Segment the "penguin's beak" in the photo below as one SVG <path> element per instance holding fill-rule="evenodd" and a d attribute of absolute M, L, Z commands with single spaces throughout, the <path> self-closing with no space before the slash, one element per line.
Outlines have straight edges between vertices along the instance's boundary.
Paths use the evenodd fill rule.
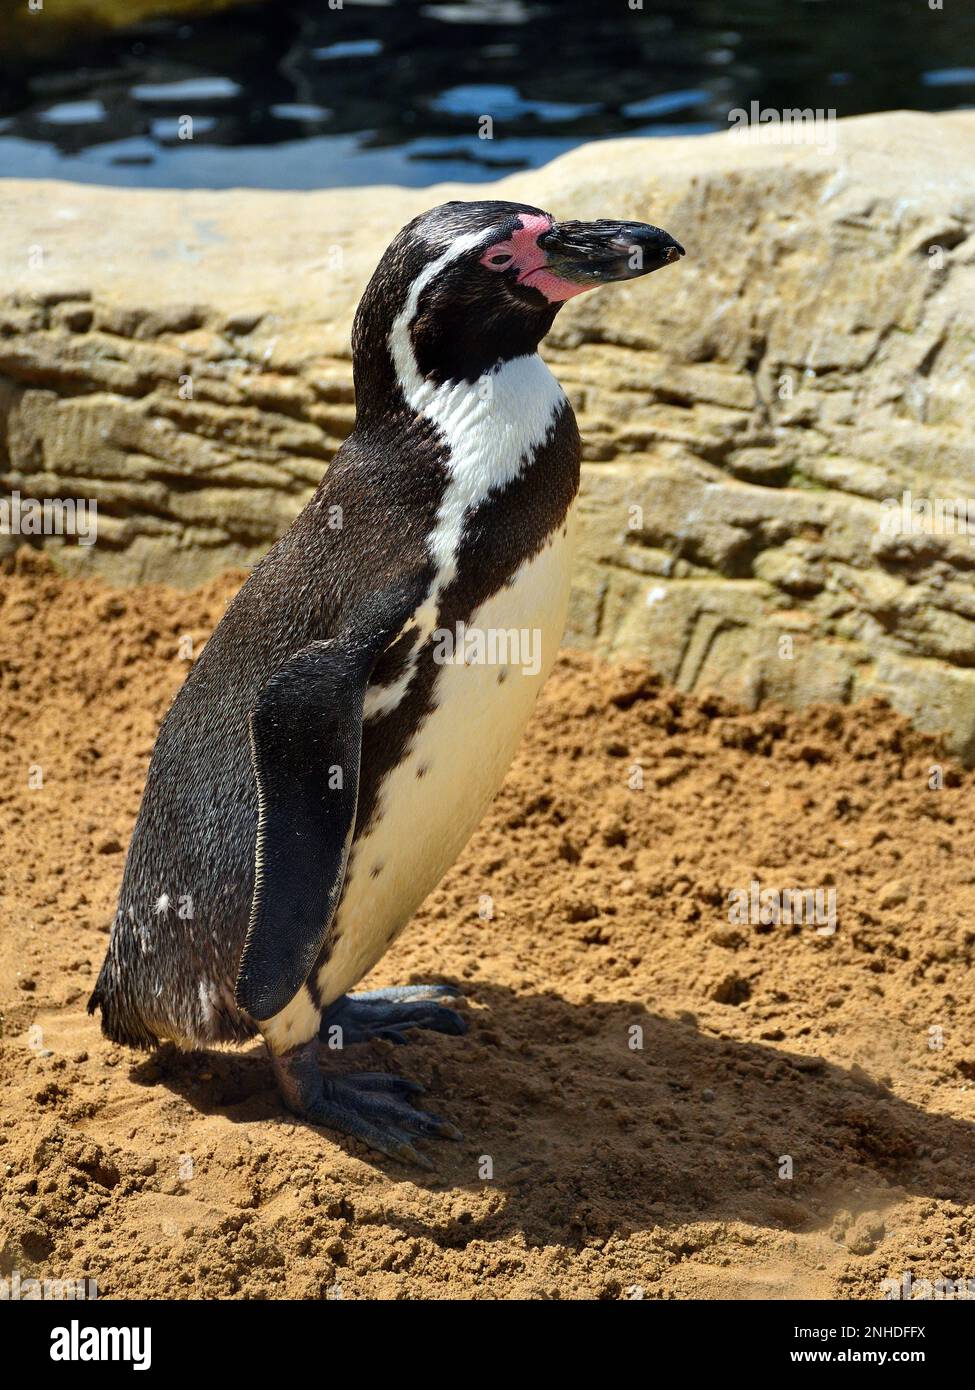
<path fill-rule="evenodd" d="M 684 248 L 664 230 L 648 224 L 608 220 L 598 220 L 590 222 L 569 221 L 553 223 L 550 229 L 537 238 L 537 244 L 547 254 L 546 270 L 580 288 L 589 288 L 600 284 L 637 278 L 678 260 L 685 254 Z"/>

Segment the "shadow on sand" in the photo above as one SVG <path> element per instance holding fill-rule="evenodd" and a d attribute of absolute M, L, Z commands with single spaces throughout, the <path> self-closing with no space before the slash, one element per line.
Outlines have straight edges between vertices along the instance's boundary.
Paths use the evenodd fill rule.
<path fill-rule="evenodd" d="M 519 995 L 496 985 L 478 984 L 470 999 L 471 1032 L 464 1038 L 417 1032 L 405 1048 L 378 1041 L 321 1057 L 326 1070 L 395 1070 L 426 1085 L 425 1105 L 461 1127 L 466 1138 L 458 1143 L 424 1143 L 435 1171 L 409 1170 L 342 1137 L 321 1130 L 323 1165 L 334 1143 L 393 1176 L 436 1191 L 482 1187 L 484 1157 L 493 1163 L 493 1182 L 508 1198 L 477 1229 L 458 1231 L 458 1244 L 521 1232 L 528 1243 L 579 1247 L 587 1240 L 692 1220 L 722 1220 L 797 1231 L 823 1227 L 838 1210 L 871 1201 L 876 1208 L 911 1193 L 965 1204 L 975 1200 L 975 1125 L 902 1101 L 855 1065 L 849 1069 L 770 1044 L 735 1041 L 702 1032 L 690 1014 L 674 1020 L 653 1014 L 637 1003 L 597 1001 L 583 1006 L 551 994 Z M 202 1113 L 219 1113 L 238 1123 L 292 1121 L 279 1107 L 264 1049 L 253 1046 L 246 1051 L 184 1054 L 168 1048 L 132 1068 L 133 1081 L 167 1086 Z M 390 1221 L 421 1234 L 425 1226 L 390 1215 Z M 791 1158 L 792 1178 L 782 1177 L 784 1158 Z"/>

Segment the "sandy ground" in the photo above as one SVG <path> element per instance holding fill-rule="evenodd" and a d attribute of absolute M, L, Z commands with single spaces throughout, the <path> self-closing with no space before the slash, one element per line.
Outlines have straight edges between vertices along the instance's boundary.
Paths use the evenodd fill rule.
<path fill-rule="evenodd" d="M 416 1034 L 408 1048 L 377 1041 L 357 1050 L 356 1069 L 394 1069 L 424 1082 L 431 1107 L 464 1130 L 463 1142 L 426 1145 L 433 1172 L 411 1171 L 281 1113 L 261 1046 L 203 1054 L 136 1055 L 104 1041 L 84 1008 L 103 950 L 156 726 L 188 668 L 179 641 L 191 633 L 198 651 L 238 581 L 228 578 L 189 594 L 158 588 L 116 592 L 93 582 L 61 582 L 40 558 L 23 551 L 15 572 L 2 577 L 0 728 L 0 1010 L 0 1272 L 95 1278 L 102 1296 L 322 1298 L 880 1298 L 885 1278 L 975 1279 L 975 838 L 971 775 L 945 766 L 944 787 L 928 788 L 937 750 L 882 707 L 745 714 L 663 688 L 645 671 L 566 654 L 545 691 L 528 737 L 485 824 L 370 982 L 449 981 L 465 993 L 470 1035 Z M 729 920 L 729 893 L 755 881 L 764 889 L 815 888 L 835 889 L 835 926 Z"/>

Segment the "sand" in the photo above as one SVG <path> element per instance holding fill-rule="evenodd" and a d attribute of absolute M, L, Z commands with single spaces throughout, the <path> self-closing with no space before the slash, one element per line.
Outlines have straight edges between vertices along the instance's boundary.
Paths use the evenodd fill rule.
<path fill-rule="evenodd" d="M 187 671 L 186 635 L 198 653 L 241 577 L 232 575 L 196 590 L 112 590 L 94 581 L 63 581 L 36 553 L 24 551 L 0 583 L 0 908 L 0 1273 L 95 1279 L 102 1297 L 536 1299 L 882 1297 L 885 1278 L 975 1279 L 975 832 L 971 813 L 973 780 L 883 706 L 746 713 L 662 687 L 648 671 L 566 652 L 544 692 L 527 738 L 484 825 L 369 982 L 447 981 L 466 995 L 467 1037 L 417 1033 L 406 1048 L 376 1041 L 348 1054 L 357 1069 L 393 1069 L 424 1083 L 426 1104 L 464 1130 L 462 1142 L 425 1144 L 434 1171 L 413 1171 L 281 1113 L 261 1045 L 204 1053 L 134 1054 L 103 1039 L 84 1007 L 105 947 L 126 847 L 158 722 Z M 729 893 L 762 889 L 822 889 L 818 922 L 729 920 Z"/>

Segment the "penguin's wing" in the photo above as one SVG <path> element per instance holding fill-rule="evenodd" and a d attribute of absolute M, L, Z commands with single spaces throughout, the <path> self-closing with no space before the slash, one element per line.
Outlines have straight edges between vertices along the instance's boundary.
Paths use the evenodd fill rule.
<path fill-rule="evenodd" d="M 251 749 L 257 785 L 259 814 L 256 849 L 255 882 L 249 925 L 235 991 L 238 1005 L 257 1021 L 268 1020 L 287 1005 L 307 979 L 323 945 L 341 893 L 356 814 L 365 691 L 377 658 L 414 612 L 423 592 L 417 583 L 406 582 L 371 596 L 355 613 L 341 635 L 304 647 L 273 675 L 259 697 L 250 718 Z"/>

